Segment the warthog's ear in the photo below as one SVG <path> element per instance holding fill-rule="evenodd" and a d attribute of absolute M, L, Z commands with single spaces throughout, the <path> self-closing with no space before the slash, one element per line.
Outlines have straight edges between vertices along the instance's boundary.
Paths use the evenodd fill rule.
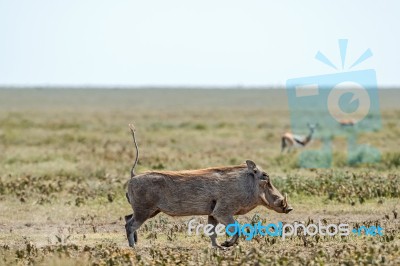
<path fill-rule="evenodd" d="M 249 170 L 254 172 L 255 174 L 257 170 L 257 169 L 256 165 L 253 161 L 249 160 L 246 160 L 246 164 L 247 164 Z"/>

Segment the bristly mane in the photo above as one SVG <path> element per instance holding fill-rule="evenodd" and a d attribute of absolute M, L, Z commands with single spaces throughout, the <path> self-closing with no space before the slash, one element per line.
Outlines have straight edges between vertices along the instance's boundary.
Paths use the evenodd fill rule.
<path fill-rule="evenodd" d="M 243 165 L 228 166 L 214 167 L 202 169 L 191 170 L 169 171 L 148 171 L 143 174 L 157 174 L 172 177 L 182 177 L 201 176 L 205 176 L 210 174 L 217 173 L 224 174 L 228 172 L 233 172 L 242 170 L 247 169 L 247 165 L 245 164 L 241 164 Z"/>

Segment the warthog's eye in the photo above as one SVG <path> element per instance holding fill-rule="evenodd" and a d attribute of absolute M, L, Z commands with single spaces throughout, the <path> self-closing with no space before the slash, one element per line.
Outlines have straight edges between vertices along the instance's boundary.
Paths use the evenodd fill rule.
<path fill-rule="evenodd" d="M 267 173 L 263 172 L 262 175 L 262 179 L 265 180 L 269 177 Z"/>

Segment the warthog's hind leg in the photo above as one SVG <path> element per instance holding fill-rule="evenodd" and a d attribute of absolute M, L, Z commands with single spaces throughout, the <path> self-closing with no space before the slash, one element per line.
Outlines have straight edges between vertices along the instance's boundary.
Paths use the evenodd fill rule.
<path fill-rule="evenodd" d="M 126 215 L 125 218 L 126 224 L 125 226 L 128 240 L 129 242 L 129 240 L 130 234 L 129 225 L 130 227 L 132 222 L 133 224 L 133 214 L 129 214 L 131 215 Z M 137 243 L 138 241 L 137 237 L 137 233 L 135 230 L 133 236 L 134 240 L 133 238 L 133 243 Z M 131 240 L 130 242 L 130 247 L 131 245 Z"/>
<path fill-rule="evenodd" d="M 159 213 L 159 210 L 153 210 L 147 209 L 144 211 L 135 210 L 134 214 L 132 215 L 128 215 L 125 217 L 126 221 L 127 221 L 125 226 L 128 240 L 129 244 L 130 247 L 134 247 L 134 246 L 137 241 L 137 234 L 136 232 L 143 223 L 148 219 L 152 217 L 153 217 Z"/>
<path fill-rule="evenodd" d="M 147 221 L 147 217 L 144 219 L 139 219 L 135 216 L 131 215 L 128 215 L 128 217 L 131 216 L 131 217 L 127 222 L 125 226 L 126 230 L 126 232 L 129 244 L 130 247 L 134 247 L 137 242 L 137 234 L 136 230 L 143 224 L 146 219 Z"/>
<path fill-rule="evenodd" d="M 130 247 L 134 247 L 137 242 L 137 234 L 136 230 L 142 225 L 144 221 L 138 221 L 136 220 L 132 217 L 126 224 L 125 226 L 128 240 L 129 244 Z"/>
<path fill-rule="evenodd" d="M 210 240 L 211 238 L 212 247 L 216 247 L 221 248 L 217 241 L 217 235 L 215 231 L 215 227 L 218 225 L 218 221 L 212 216 L 208 216 L 208 224 L 214 225 L 211 231 Z"/>

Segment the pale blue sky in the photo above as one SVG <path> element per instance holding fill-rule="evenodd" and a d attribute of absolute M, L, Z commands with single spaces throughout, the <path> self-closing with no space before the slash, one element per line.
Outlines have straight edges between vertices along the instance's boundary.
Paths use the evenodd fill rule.
<path fill-rule="evenodd" d="M 375 55 L 352 70 L 375 68 L 379 86 L 400 85 L 399 65 L 400 61 L 399 49 L 400 1 L 268 1 L 264 0 L 254 1 L 211 0 L 194 1 L 184 0 L 154 1 L 44 0 L 0 0 L 0 85 L 58 85 L 175 86 L 231 86 L 277 86 L 284 85 L 287 79 L 298 77 L 332 73 L 336 72 L 313 58 L 318 50 L 329 56 L 333 63 L 340 65 L 340 56 L 337 42 L 338 38 L 348 38 L 347 66 L 351 64 L 369 47 Z"/>

